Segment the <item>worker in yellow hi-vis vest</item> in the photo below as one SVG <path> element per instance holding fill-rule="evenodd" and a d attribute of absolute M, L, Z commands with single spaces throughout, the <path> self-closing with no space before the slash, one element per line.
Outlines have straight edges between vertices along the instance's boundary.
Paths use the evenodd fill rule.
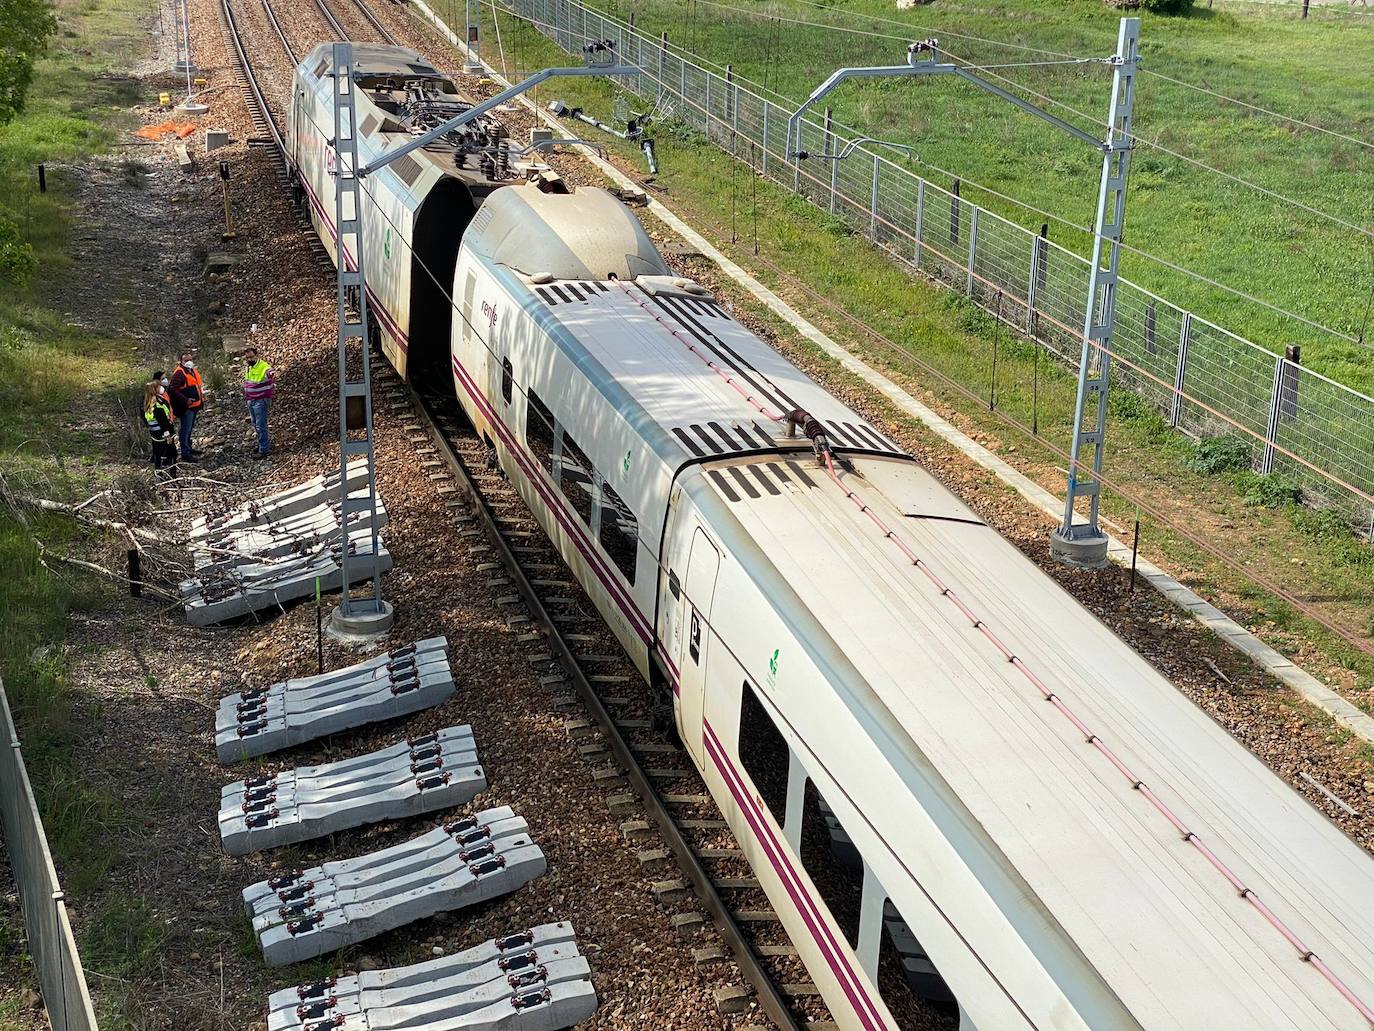
<path fill-rule="evenodd" d="M 257 453 L 253 456 L 255 460 L 265 458 L 270 454 L 271 448 L 268 432 L 268 411 L 274 395 L 275 374 L 270 364 L 261 358 L 256 347 L 250 346 L 243 351 L 244 368 L 243 379 L 244 394 L 250 418 L 255 429 L 257 438 Z"/>

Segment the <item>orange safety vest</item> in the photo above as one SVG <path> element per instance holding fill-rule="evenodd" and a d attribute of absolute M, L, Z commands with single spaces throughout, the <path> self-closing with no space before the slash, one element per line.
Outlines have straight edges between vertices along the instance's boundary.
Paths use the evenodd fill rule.
<path fill-rule="evenodd" d="M 203 403 L 203 381 L 199 370 L 187 371 L 183 365 L 179 369 L 186 382 L 186 388 L 183 392 L 187 397 L 187 408 L 194 409 L 201 407 Z"/>

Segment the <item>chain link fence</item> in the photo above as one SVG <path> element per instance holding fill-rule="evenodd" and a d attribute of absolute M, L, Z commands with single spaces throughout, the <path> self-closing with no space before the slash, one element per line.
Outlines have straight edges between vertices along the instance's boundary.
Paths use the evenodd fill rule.
<path fill-rule="evenodd" d="M 30 954 L 37 972 L 47 1015 L 53 1031 L 96 1031 L 97 1025 L 68 914 L 21 751 L 21 747 L 4 688 L 0 682 L 0 736 L 5 746 L 0 757 L 0 827 L 21 901 Z"/>
<path fill-rule="evenodd" d="M 766 97 L 735 80 L 728 69 L 710 69 L 671 43 L 574 0 L 498 0 L 506 12 L 523 19 L 566 51 L 578 54 L 585 42 L 612 39 L 621 58 L 647 73 L 622 85 L 672 111 L 673 116 L 761 173 L 845 221 L 902 262 L 953 287 L 990 312 L 996 312 L 1075 368 L 1082 343 L 1090 260 L 959 196 L 957 184 L 947 190 L 862 144 L 839 160 L 788 160 L 787 121 L 795 105 Z M 1316 503 L 1338 507 L 1354 524 L 1374 526 L 1374 399 L 1299 365 L 1297 354 L 1277 355 L 1122 278 L 1117 287 L 1115 332 L 1111 346 L 1115 382 L 1149 400 L 1172 426 L 1197 438 L 1237 433 L 1250 441 L 1257 471 L 1291 476 Z M 796 149 L 835 157 L 864 134 L 852 128 L 808 118 L 803 120 Z"/>

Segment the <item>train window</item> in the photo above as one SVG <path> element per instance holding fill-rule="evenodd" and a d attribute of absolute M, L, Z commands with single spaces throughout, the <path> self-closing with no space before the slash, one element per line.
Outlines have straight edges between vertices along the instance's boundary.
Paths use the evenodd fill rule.
<path fill-rule="evenodd" d="M 535 391 L 529 390 L 526 419 L 526 437 L 527 445 L 537 461 L 546 472 L 551 472 L 551 465 L 554 441 L 554 417 Z"/>
<path fill-rule="evenodd" d="M 877 981 L 881 997 L 901 1028 L 928 1028 L 940 1031 L 955 1031 L 959 1025 L 959 1008 L 951 991 L 919 941 L 892 902 L 888 900 L 883 903 L 882 928 L 880 932 Z"/>
<path fill-rule="evenodd" d="M 602 546 L 615 565 L 630 584 L 634 584 L 638 549 L 638 525 L 634 514 L 609 484 L 603 482 L 601 486 L 601 511 L 599 537 Z"/>
<path fill-rule="evenodd" d="M 739 735 L 739 748 L 741 763 L 779 826 L 785 825 L 785 819 L 790 759 L 789 748 L 769 713 L 755 693 L 750 684 L 745 681 L 742 690 Z"/>
<path fill-rule="evenodd" d="M 513 389 L 513 369 L 511 361 L 507 358 L 503 358 L 502 365 L 501 391 L 503 399 L 506 404 L 510 403 L 512 399 Z"/>
<path fill-rule="evenodd" d="M 803 802 L 801 861 L 852 948 L 857 947 L 863 884 L 863 861 L 856 847 L 813 783 L 808 781 Z"/>
<path fill-rule="evenodd" d="M 561 434 L 559 487 L 587 525 L 591 525 L 593 498 L 595 486 L 593 466 L 575 442 L 567 433 Z"/>

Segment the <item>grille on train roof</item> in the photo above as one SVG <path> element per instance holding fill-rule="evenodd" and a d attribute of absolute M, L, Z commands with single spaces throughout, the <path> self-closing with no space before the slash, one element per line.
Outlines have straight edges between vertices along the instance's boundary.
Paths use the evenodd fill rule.
<path fill-rule="evenodd" d="M 779 442 L 755 421 L 747 425 L 736 423 L 725 425 L 719 422 L 708 422 L 673 428 L 672 432 L 689 452 L 699 457 L 709 457 L 746 451 L 777 448 Z"/>
<path fill-rule="evenodd" d="M 609 289 L 604 283 L 592 282 L 575 282 L 564 281 L 546 285 L 539 285 L 535 287 L 537 293 L 547 304 L 552 305 L 563 303 L 584 302 L 597 292 L 605 292 Z"/>
<path fill-rule="evenodd" d="M 390 169 L 408 185 L 413 186 L 420 175 L 421 169 L 419 164 L 407 154 L 391 162 Z"/>
<path fill-rule="evenodd" d="M 707 474 L 727 501 L 733 503 L 745 498 L 754 500 L 767 496 L 781 495 L 784 485 L 789 484 L 811 489 L 817 485 L 799 461 L 778 461 L 744 466 L 731 466 L 724 469 L 711 469 Z"/>

